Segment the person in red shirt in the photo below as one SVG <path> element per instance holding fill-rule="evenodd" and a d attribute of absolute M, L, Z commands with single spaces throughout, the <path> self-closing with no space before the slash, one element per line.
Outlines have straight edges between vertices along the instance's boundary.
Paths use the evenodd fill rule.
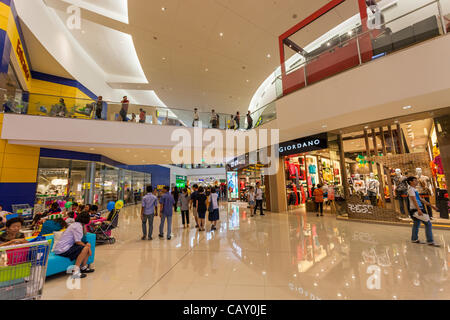
<path fill-rule="evenodd" d="M 320 216 L 323 216 L 323 197 L 324 193 L 322 189 L 322 185 L 318 184 L 320 185 L 317 185 L 317 189 L 314 190 L 314 193 L 313 193 L 316 205 L 317 216 L 319 216 L 319 212 L 320 212 Z"/>
<path fill-rule="evenodd" d="M 128 121 L 127 117 L 129 104 L 129 99 L 128 101 L 127 96 L 124 96 L 122 102 L 121 100 L 122 107 L 119 114 L 120 114 L 122 122 L 123 121 Z"/>
<path fill-rule="evenodd" d="M 139 117 L 139 123 L 145 123 L 146 117 L 146 113 L 141 107 Z"/>

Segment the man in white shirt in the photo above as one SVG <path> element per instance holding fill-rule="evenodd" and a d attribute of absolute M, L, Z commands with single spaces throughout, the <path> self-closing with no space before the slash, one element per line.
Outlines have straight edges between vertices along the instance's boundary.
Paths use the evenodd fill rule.
<path fill-rule="evenodd" d="M 433 239 L 432 226 L 429 216 L 425 213 L 425 209 L 424 204 L 428 205 L 437 210 L 435 206 L 427 202 L 427 201 L 420 197 L 419 192 L 414 188 L 417 186 L 418 182 L 417 178 L 412 176 L 405 179 L 408 185 L 409 212 L 411 217 L 413 220 L 412 239 L 411 239 L 413 243 L 421 243 L 418 238 L 418 234 L 421 222 L 426 226 L 426 232 L 427 244 L 431 246 L 439 247 L 440 245 L 436 244 Z"/>
<path fill-rule="evenodd" d="M 254 214 L 255 216 L 258 208 L 259 207 L 260 209 L 260 215 L 263 216 L 264 216 L 263 209 L 263 192 L 261 188 L 260 187 L 260 182 L 257 182 L 256 185 L 255 195 L 256 203 L 254 210 Z"/>

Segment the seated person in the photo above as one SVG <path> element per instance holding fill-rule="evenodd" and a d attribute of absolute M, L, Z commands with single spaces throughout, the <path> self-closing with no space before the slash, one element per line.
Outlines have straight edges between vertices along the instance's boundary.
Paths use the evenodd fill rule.
<path fill-rule="evenodd" d="M 62 210 L 61 209 L 58 203 L 57 202 L 53 202 L 48 212 L 48 214 L 52 214 L 61 213 Z"/>
<path fill-rule="evenodd" d="M 69 258 L 71 260 L 75 260 L 75 264 L 76 268 L 74 268 L 72 278 L 82 278 L 86 277 L 86 273 L 90 273 L 95 271 L 87 266 L 87 262 L 92 253 L 90 243 L 81 242 L 85 233 L 85 225 L 90 222 L 90 218 L 89 213 L 84 211 L 77 216 L 75 223 L 71 224 L 68 228 L 62 235 L 59 241 L 55 245 L 54 253 L 58 255 Z"/>
<path fill-rule="evenodd" d="M 92 205 L 91 208 L 90 214 L 91 220 L 97 220 L 101 218 L 101 214 L 98 211 L 98 206 L 96 205 Z"/>
<path fill-rule="evenodd" d="M 27 239 L 26 241 L 25 238 L 24 234 L 20 232 L 21 227 L 22 229 L 23 223 L 23 219 L 19 218 L 12 218 L 6 222 L 6 231 L 1 234 L 0 237 L 0 247 L 4 246 L 8 246 L 27 243 Z"/>
<path fill-rule="evenodd" d="M 88 214 L 91 210 L 91 205 L 90 204 L 86 204 L 84 207 L 83 211 L 88 212 Z"/>
<path fill-rule="evenodd" d="M 68 213 L 68 217 L 65 220 L 66 224 L 69 225 L 75 222 L 75 213 L 76 212 L 72 211 Z"/>
<path fill-rule="evenodd" d="M 5 211 L 3 211 L 3 207 L 0 203 L 0 217 L 4 219 L 5 222 L 6 220 L 5 216 L 6 217 L 7 214 L 8 216 L 9 212 Z"/>
<path fill-rule="evenodd" d="M 41 236 L 54 233 L 55 231 L 59 231 L 63 229 L 67 228 L 67 223 L 61 218 L 57 218 L 59 219 L 52 220 L 48 220 L 43 223 L 41 231 L 39 234 Z"/>

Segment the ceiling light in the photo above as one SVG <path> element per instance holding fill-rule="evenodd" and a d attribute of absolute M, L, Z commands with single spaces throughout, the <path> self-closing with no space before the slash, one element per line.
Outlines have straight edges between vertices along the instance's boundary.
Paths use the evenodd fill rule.
<path fill-rule="evenodd" d="M 354 33 L 351 31 L 349 31 L 348 34 L 350 36 Z"/>
<path fill-rule="evenodd" d="M 328 47 L 331 45 L 329 41 L 327 44 Z"/>
<path fill-rule="evenodd" d="M 89 148 L 89 150 L 94 151 L 96 149 L 94 148 Z"/>
<path fill-rule="evenodd" d="M 269 54 L 268 53 L 266 57 L 268 58 L 271 58 L 271 55 Z"/>
<path fill-rule="evenodd" d="M 210 70 L 207 68 L 205 68 L 205 72 L 208 72 Z"/>
<path fill-rule="evenodd" d="M 398 124 L 400 122 L 397 120 L 395 120 L 394 123 Z"/>
<path fill-rule="evenodd" d="M 404 106 L 403 109 L 406 110 L 410 109 L 413 107 L 411 106 Z"/>
<path fill-rule="evenodd" d="M 370 126 L 365 126 L 364 129 L 368 129 L 369 127 Z"/>
<path fill-rule="evenodd" d="M 166 7 L 162 7 L 161 9 L 162 11 L 166 11 Z"/>
<path fill-rule="evenodd" d="M 323 125 L 322 128 L 327 128 L 327 125 Z"/>
<path fill-rule="evenodd" d="M 221 32 L 220 34 L 219 32 L 219 36 L 222 37 L 225 35 Z"/>
<path fill-rule="evenodd" d="M 246 82 L 248 83 L 249 81 L 247 78 Z"/>

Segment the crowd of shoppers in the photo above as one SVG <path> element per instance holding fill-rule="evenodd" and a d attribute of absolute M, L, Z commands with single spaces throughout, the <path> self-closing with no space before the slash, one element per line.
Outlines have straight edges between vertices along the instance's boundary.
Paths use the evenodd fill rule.
<path fill-rule="evenodd" d="M 195 222 L 195 228 L 201 231 L 206 231 L 206 218 L 210 223 L 210 231 L 217 230 L 217 223 L 220 219 L 219 205 L 219 201 L 221 189 L 213 187 L 199 187 L 196 183 L 191 189 L 185 187 L 181 191 L 175 187 L 171 189 L 165 185 L 158 202 L 157 192 L 149 185 L 146 190 L 147 194 L 143 197 L 141 210 L 142 230 L 143 234 L 141 240 L 152 240 L 153 227 L 154 217 L 160 215 L 161 218 L 159 228 L 159 238 L 163 239 L 166 235 L 167 240 L 171 240 L 172 232 L 172 221 L 173 213 L 180 209 L 183 228 L 190 228 L 191 213 Z M 167 224 L 166 232 L 164 234 L 166 222 Z M 158 213 L 158 203 L 159 205 L 159 214 Z M 147 230 L 147 223 L 148 225 L 148 233 Z"/>

